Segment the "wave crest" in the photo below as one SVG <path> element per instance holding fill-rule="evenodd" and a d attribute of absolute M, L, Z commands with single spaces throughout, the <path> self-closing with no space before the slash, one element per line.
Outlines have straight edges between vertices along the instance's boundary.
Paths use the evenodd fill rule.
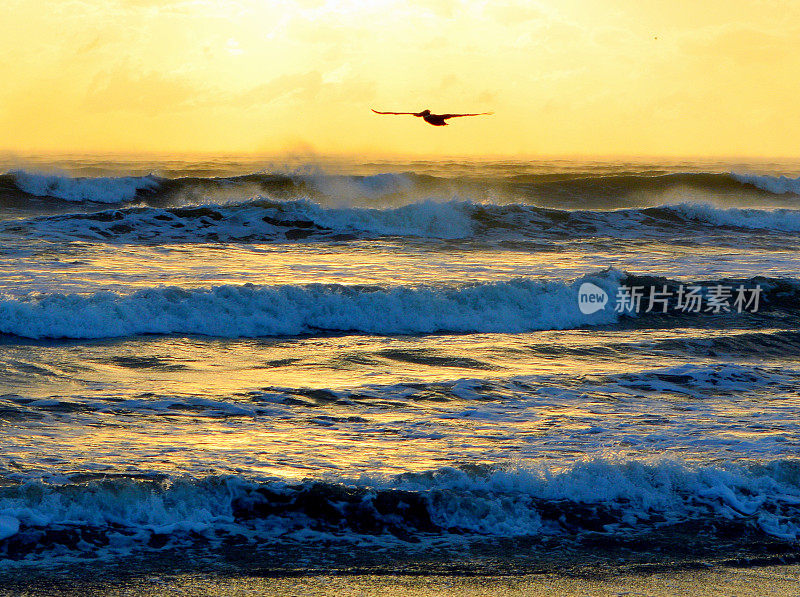
<path fill-rule="evenodd" d="M 800 177 L 796 178 L 792 178 L 784 176 L 751 175 L 731 173 L 732 177 L 743 184 L 751 185 L 757 188 L 777 195 L 788 194 L 800 195 Z"/>
<path fill-rule="evenodd" d="M 54 198 L 72 202 L 101 203 L 126 203 L 135 201 L 151 205 L 178 205 L 210 201 L 220 196 L 239 201 L 260 194 L 287 199 L 309 199 L 332 204 L 345 202 L 351 205 L 397 204 L 418 201 L 423 198 L 485 200 L 554 207 L 593 208 L 646 207 L 669 200 L 686 200 L 712 201 L 722 198 L 725 204 L 748 205 L 779 202 L 786 203 L 785 195 L 800 195 L 800 178 L 730 173 L 692 172 L 625 172 L 616 174 L 560 173 L 519 174 L 490 176 L 463 175 L 452 177 L 410 172 L 388 172 L 366 175 L 261 172 L 232 176 L 213 177 L 193 176 L 171 178 L 155 176 L 83 177 L 15 170 L 0 176 L 0 182 L 7 182 L 27 196 Z"/>
<path fill-rule="evenodd" d="M 21 190 L 31 195 L 39 197 L 52 197 L 72 202 L 119 203 L 135 200 L 142 190 L 153 193 L 161 187 L 161 179 L 152 175 L 137 177 L 72 177 L 64 175 L 34 173 L 23 171 L 14 171 L 9 173 L 13 178 L 15 185 Z"/>
<path fill-rule="evenodd" d="M 543 537 L 568 539 L 602 538 L 611 546 L 639 535 L 656 542 L 648 547 L 704 537 L 706 551 L 715 549 L 720 541 L 736 537 L 743 545 L 753 540 L 777 539 L 792 544 L 800 535 L 800 490 L 797 461 L 781 461 L 759 468 L 694 466 L 678 462 L 616 462 L 598 459 L 562 468 L 522 468 L 511 470 L 472 466 L 402 474 L 393 478 L 330 479 L 292 483 L 280 480 L 259 481 L 236 477 L 77 480 L 73 482 L 6 484 L 0 494 L 0 551 L 5 561 L 73 556 L 89 551 L 95 556 L 121 556 L 141 551 L 193 545 L 224 551 L 234 537 L 236 544 L 270 542 L 289 544 L 345 541 L 348 545 L 391 544 L 449 540 L 463 549 L 463 539 Z"/>
<path fill-rule="evenodd" d="M 518 204 L 502 205 L 453 201 L 449 202 L 424 201 L 393 208 L 326 207 L 310 201 L 277 201 L 260 198 L 246 203 L 173 208 L 135 207 L 90 213 L 49 216 L 3 222 L 0 231 L 30 234 L 48 238 L 132 242 L 169 242 L 338 240 L 365 239 L 389 236 L 440 239 L 462 239 L 513 240 L 533 238 L 579 238 L 587 236 L 604 236 L 620 238 L 654 237 L 708 232 L 719 228 L 727 233 L 739 230 L 769 230 L 790 233 L 800 232 L 800 209 L 724 209 L 702 204 L 682 204 L 612 210 L 560 210 Z"/>
<path fill-rule="evenodd" d="M 150 288 L 125 295 L 103 291 L 90 295 L 30 295 L 0 300 L 0 333 L 32 338 L 92 338 L 121 337 L 145 334 L 195 334 L 226 337 L 286 336 L 331 332 L 356 332 L 386 334 L 493 332 L 519 332 L 540 329 L 565 329 L 587 324 L 611 323 L 617 319 L 613 312 L 582 315 L 577 306 L 578 288 L 583 281 L 590 281 L 604 288 L 612 295 L 619 272 L 609 272 L 600 276 L 589 276 L 572 283 L 535 281 L 527 279 L 446 287 L 373 287 L 313 284 L 304 286 L 224 286 L 188 290 L 175 287 Z"/>

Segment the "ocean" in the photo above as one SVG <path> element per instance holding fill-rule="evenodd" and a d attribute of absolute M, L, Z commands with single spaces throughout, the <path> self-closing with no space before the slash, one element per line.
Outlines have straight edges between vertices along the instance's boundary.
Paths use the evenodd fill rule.
<path fill-rule="evenodd" d="M 61 569 L 272 571 L 499 572 L 642 566 L 797 561 L 800 516 L 800 163 L 691 160 L 309 160 L 288 164 L 253 157 L 171 158 L 76 157 L 5 159 L 0 165 L 0 576 L 22 578 Z"/>

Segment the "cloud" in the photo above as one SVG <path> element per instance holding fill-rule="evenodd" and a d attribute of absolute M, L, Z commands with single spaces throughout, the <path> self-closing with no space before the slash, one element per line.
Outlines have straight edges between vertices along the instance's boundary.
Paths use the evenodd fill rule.
<path fill-rule="evenodd" d="M 324 75 L 318 71 L 283 75 L 236 95 L 231 96 L 226 100 L 226 104 L 244 107 L 263 105 L 287 104 L 301 106 L 319 108 L 326 105 L 342 103 L 368 102 L 373 98 L 375 83 L 369 80 L 347 75 L 347 65 L 343 65 L 340 70 Z"/>
<path fill-rule="evenodd" d="M 314 99 L 318 96 L 323 85 L 322 76 L 319 71 L 311 71 L 303 73 L 288 74 L 277 77 L 266 83 L 257 86 L 230 98 L 230 103 L 239 106 L 249 107 L 255 105 L 265 105 L 288 100 L 293 98 Z"/>
<path fill-rule="evenodd" d="M 83 105 L 84 109 L 91 112 L 126 111 L 155 115 L 165 112 L 176 111 L 208 103 L 210 90 L 189 80 L 173 74 L 163 74 L 153 71 L 139 74 L 132 72 L 130 66 L 118 66 L 114 71 L 97 75 L 87 93 Z"/>

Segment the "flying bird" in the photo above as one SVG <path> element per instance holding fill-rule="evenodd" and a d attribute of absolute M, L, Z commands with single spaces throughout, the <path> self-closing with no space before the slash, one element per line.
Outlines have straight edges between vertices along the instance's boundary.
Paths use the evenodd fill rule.
<path fill-rule="evenodd" d="M 428 109 L 416 113 L 412 112 L 387 112 L 377 111 L 373 109 L 372 111 L 377 114 L 402 115 L 411 115 L 423 118 L 424 121 L 434 126 L 445 126 L 448 124 L 446 120 L 451 118 L 468 116 L 489 115 L 493 114 L 492 112 L 461 114 L 434 114 Z"/>

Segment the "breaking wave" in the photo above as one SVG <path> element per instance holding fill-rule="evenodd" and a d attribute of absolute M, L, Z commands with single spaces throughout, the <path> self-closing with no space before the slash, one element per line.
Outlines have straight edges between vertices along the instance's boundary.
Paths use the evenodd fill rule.
<path fill-rule="evenodd" d="M 425 201 L 392 208 L 328 207 L 309 201 L 277 201 L 261 198 L 243 203 L 174 208 L 132 207 L 97 212 L 49 216 L 0 222 L 0 232 L 29 234 L 58 240 L 81 239 L 120 242 L 147 242 L 151 243 L 220 241 L 229 242 L 366 239 L 386 236 L 443 239 L 483 238 L 487 239 L 566 238 L 593 236 L 628 238 L 704 234 L 717 230 L 726 232 L 761 230 L 800 233 L 800 210 L 723 208 L 700 204 L 683 204 L 611 210 L 561 210 L 519 204 L 501 205 L 455 201 L 447 202 Z"/>
<path fill-rule="evenodd" d="M 0 296 L 0 334 L 31 338 L 106 338 L 151 334 L 204 335 L 222 337 L 294 336 L 332 333 L 401 334 L 457 333 L 518 333 L 536 330 L 564 329 L 617 323 L 619 315 L 614 309 L 619 285 L 662 288 L 676 296 L 678 283 L 667 279 L 628 275 L 612 269 L 571 281 L 545 281 L 528 278 L 456 285 L 378 286 L 328 284 L 288 285 L 282 286 L 228 285 L 206 288 L 152 287 L 125 294 L 106 291 L 89 294 L 30 294 Z M 701 283 L 704 295 L 715 285 L 761 289 L 757 313 L 796 313 L 800 302 L 800 285 L 794 280 L 755 278 L 747 280 L 723 280 Z M 607 305 L 591 314 L 583 314 L 578 307 L 579 289 L 588 281 L 607 294 Z M 668 313 L 640 313 L 641 317 L 713 317 L 713 313 L 679 311 L 674 301 L 668 304 Z M 638 315 L 626 312 L 625 317 Z"/>
<path fill-rule="evenodd" d="M 258 194 L 287 198 L 375 203 L 404 198 L 404 202 L 416 201 L 425 196 L 433 196 L 439 199 L 479 199 L 505 198 L 504 202 L 559 206 L 605 208 L 654 205 L 663 201 L 663 195 L 673 191 L 684 192 L 702 201 L 704 196 L 735 198 L 745 196 L 750 201 L 768 198 L 779 200 L 785 195 L 800 195 L 800 179 L 731 173 L 677 172 L 638 172 L 597 175 L 579 173 L 498 175 L 491 177 L 460 173 L 458 178 L 410 172 L 400 173 L 389 172 L 367 175 L 256 173 L 235 176 L 209 177 L 192 176 L 172 178 L 157 175 L 109 177 L 74 177 L 66 175 L 16 170 L 0 175 L 0 189 L 15 189 L 24 196 L 100 204 L 133 202 L 158 205 L 206 202 L 221 194 L 240 201 Z"/>
<path fill-rule="evenodd" d="M 121 337 L 145 334 L 195 334 L 226 337 L 288 336 L 332 332 L 356 332 L 386 334 L 411 334 L 445 332 L 519 332 L 537 329 L 559 329 L 614 322 L 617 317 L 609 311 L 584 316 L 577 308 L 578 288 L 583 281 L 591 281 L 613 294 L 618 272 L 609 272 L 600 276 L 590 276 L 571 283 L 520 279 L 504 282 L 470 284 L 455 286 L 379 287 L 312 284 L 300 286 L 220 286 L 202 289 L 183 289 L 175 287 L 149 288 L 125 295 L 109 292 L 81 295 L 46 294 L 5 297 L 0 300 L 0 333 L 32 338 L 92 338 Z"/>
<path fill-rule="evenodd" d="M 783 176 L 749 175 L 732 173 L 731 177 L 740 182 L 763 190 L 773 194 L 789 194 L 800 195 L 800 177 L 794 178 Z"/>
<path fill-rule="evenodd" d="M 0 176 L 0 188 L 13 188 L 33 197 L 56 199 L 65 201 L 104 204 L 140 203 L 154 205 L 196 203 L 218 196 L 227 196 L 240 200 L 262 193 L 278 196 L 301 197 L 335 197 L 339 199 L 377 198 L 410 191 L 417 185 L 423 185 L 434 178 L 423 175 L 387 173 L 364 176 L 354 176 L 313 174 L 293 175 L 260 173 L 227 177 L 196 177 L 168 178 L 152 174 L 143 176 L 95 177 L 73 177 L 66 175 L 15 170 Z"/>
<path fill-rule="evenodd" d="M 4 562 L 59 557 L 117 557 L 139 552 L 196 545 L 223 552 L 232 545 L 256 546 L 262 543 L 295 544 L 341 541 L 354 545 L 426 544 L 430 541 L 452 540 L 456 546 L 471 538 L 559 537 L 577 539 L 587 536 L 612 542 L 643 535 L 651 537 L 652 549 L 671 532 L 700 534 L 711 547 L 719 539 L 796 541 L 800 535 L 800 468 L 790 460 L 754 467 L 696 466 L 673 461 L 651 462 L 597 460 L 577 463 L 565 468 L 528 467 L 510 470 L 475 466 L 441 469 L 386 478 L 308 480 L 294 483 L 283 480 L 253 480 L 235 476 L 203 478 L 136 478 L 91 476 L 54 482 L 7 482 L 0 490 L 0 549 Z"/>
<path fill-rule="evenodd" d="M 24 192 L 37 197 L 50 197 L 72 202 L 119 203 L 133 201 L 144 192 L 152 194 L 160 188 L 161 180 L 153 175 L 138 177 L 110 177 L 78 178 L 54 174 L 40 174 L 23 171 L 9 173 L 15 185 Z"/>

